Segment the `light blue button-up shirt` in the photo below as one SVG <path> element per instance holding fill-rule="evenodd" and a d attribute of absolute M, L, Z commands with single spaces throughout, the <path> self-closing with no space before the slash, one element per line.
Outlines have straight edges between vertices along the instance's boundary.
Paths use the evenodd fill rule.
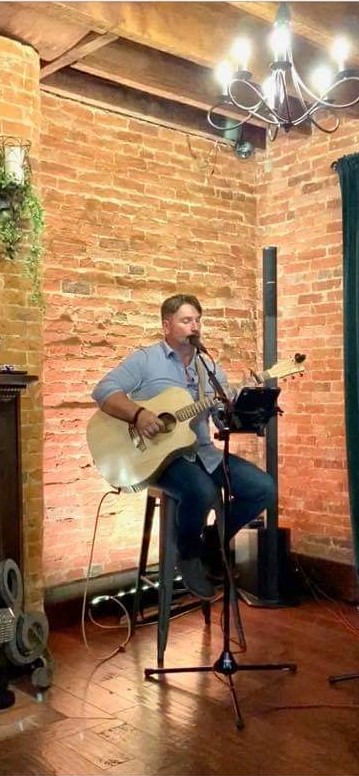
<path fill-rule="evenodd" d="M 138 403 L 153 398 L 163 391 L 171 387 L 177 387 L 186 388 L 190 393 L 194 401 L 199 399 L 198 375 L 194 356 L 186 370 L 178 354 L 164 341 L 136 350 L 100 380 L 93 390 L 92 396 L 101 408 L 107 398 L 114 393 L 120 391 L 125 393 Z M 209 421 L 210 411 L 204 411 L 190 424 L 198 437 L 192 453 L 183 456 L 190 460 L 194 460 L 197 453 L 207 471 L 212 472 L 222 461 L 222 451 L 216 448 L 210 438 Z M 216 364 L 215 371 L 216 378 L 228 394 L 228 385 L 227 378 L 220 366 Z M 203 389 L 204 395 L 213 398 L 214 392 L 206 372 Z M 210 369 L 214 372 L 212 362 L 208 361 Z"/>

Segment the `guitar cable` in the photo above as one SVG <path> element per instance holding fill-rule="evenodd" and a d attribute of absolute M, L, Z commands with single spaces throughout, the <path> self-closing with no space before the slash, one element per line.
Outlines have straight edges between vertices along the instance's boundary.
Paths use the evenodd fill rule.
<path fill-rule="evenodd" d="M 103 495 L 99 503 L 97 510 L 93 535 L 86 577 L 82 606 L 81 621 L 81 629 L 83 641 L 86 648 L 89 652 L 92 652 L 87 640 L 85 619 L 86 613 L 86 608 L 91 570 L 94 551 L 99 519 L 102 506 L 106 498 L 110 495 L 118 495 L 118 490 L 110 490 Z M 98 658 L 98 663 L 103 663 L 110 659 L 120 652 L 124 652 L 125 648 L 131 637 L 131 623 L 129 613 L 121 601 L 116 596 L 106 595 L 105 598 L 114 602 L 118 605 L 126 617 L 127 633 L 124 641 L 117 646 L 111 653 L 102 657 Z M 95 623 L 98 627 L 106 629 L 118 629 L 126 627 L 122 625 L 114 626 L 106 626 Z M 90 614 L 91 621 L 94 621 Z"/>

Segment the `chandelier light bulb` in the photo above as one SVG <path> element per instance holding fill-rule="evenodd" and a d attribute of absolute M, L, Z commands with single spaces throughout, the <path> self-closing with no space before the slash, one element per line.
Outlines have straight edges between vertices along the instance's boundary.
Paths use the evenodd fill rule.
<path fill-rule="evenodd" d="M 273 109 L 275 106 L 275 83 L 274 78 L 272 73 L 271 75 L 267 77 L 263 83 L 262 88 L 263 97 L 270 108 Z"/>
<path fill-rule="evenodd" d="M 289 28 L 287 24 L 279 24 L 274 27 L 270 37 L 270 43 L 273 53 L 275 62 L 282 61 L 288 61 L 289 57 L 291 41 L 291 36 Z"/>
<path fill-rule="evenodd" d="M 316 93 L 321 96 L 325 96 L 333 81 L 333 73 L 331 69 L 327 66 L 318 66 L 313 72 L 311 78 L 311 82 Z"/>
<path fill-rule="evenodd" d="M 238 70 L 243 71 L 248 71 L 249 67 L 249 61 L 251 53 L 251 44 L 248 38 L 242 37 L 236 40 L 233 44 L 231 51 L 231 57 L 236 64 Z"/>
<path fill-rule="evenodd" d="M 228 86 L 233 77 L 233 68 L 228 61 L 222 61 L 217 67 L 215 71 L 215 78 L 221 87 L 222 92 L 223 96 L 228 94 Z"/>
<path fill-rule="evenodd" d="M 332 57 L 337 64 L 339 73 L 345 69 L 345 65 L 351 48 L 348 39 L 342 36 L 335 39 L 331 52 Z"/>

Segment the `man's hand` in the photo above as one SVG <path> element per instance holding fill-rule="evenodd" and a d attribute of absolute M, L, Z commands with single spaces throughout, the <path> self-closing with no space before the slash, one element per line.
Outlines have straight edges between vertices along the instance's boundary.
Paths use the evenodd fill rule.
<path fill-rule="evenodd" d="M 139 415 L 135 426 L 138 432 L 142 435 L 147 438 L 152 438 L 165 429 L 165 425 L 163 421 L 154 413 L 149 410 L 143 409 Z"/>

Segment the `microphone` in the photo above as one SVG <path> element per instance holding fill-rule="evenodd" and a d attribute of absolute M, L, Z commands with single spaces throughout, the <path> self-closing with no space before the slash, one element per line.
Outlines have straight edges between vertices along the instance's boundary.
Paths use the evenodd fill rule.
<path fill-rule="evenodd" d="M 200 340 L 199 335 L 195 334 L 191 334 L 188 338 L 189 343 L 194 347 L 196 348 L 198 352 L 202 352 L 203 353 L 208 354 L 206 347 L 202 344 Z"/>

